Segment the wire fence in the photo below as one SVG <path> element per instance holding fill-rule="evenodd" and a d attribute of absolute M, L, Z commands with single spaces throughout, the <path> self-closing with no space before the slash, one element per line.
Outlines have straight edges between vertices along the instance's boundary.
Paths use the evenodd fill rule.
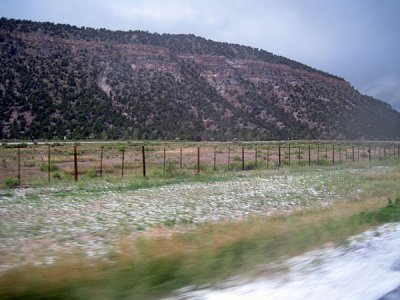
<path fill-rule="evenodd" d="M 73 180 L 78 181 L 80 177 L 103 178 L 111 177 L 122 178 L 129 176 L 150 176 L 164 174 L 214 172 L 243 171 L 254 169 L 271 169 L 292 166 L 333 165 L 348 162 L 400 159 L 400 142 L 360 143 L 355 144 L 325 143 L 283 143 L 271 142 L 267 143 L 237 144 L 216 143 L 212 144 L 167 144 L 161 145 L 151 144 L 145 145 L 128 142 L 116 144 L 97 144 L 93 143 L 63 144 L 58 143 L 39 145 L 16 145 L 4 144 L 0 149 L 0 182 L 7 185 L 15 185 L 28 184 L 45 181 L 49 182 L 57 180 Z"/>

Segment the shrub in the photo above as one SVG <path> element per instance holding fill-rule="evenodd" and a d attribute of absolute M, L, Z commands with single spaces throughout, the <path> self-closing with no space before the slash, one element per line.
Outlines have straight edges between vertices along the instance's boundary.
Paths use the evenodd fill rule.
<path fill-rule="evenodd" d="M 4 183 L 8 188 L 10 188 L 15 187 L 19 185 L 19 180 L 17 178 L 13 177 L 7 177 L 9 178 L 5 178 Z"/>
<path fill-rule="evenodd" d="M 54 171 L 58 170 L 58 168 L 55 162 L 51 161 L 50 164 L 50 170 L 51 172 Z M 39 168 L 41 172 L 42 171 L 47 171 L 48 169 L 48 163 L 42 163 Z"/>

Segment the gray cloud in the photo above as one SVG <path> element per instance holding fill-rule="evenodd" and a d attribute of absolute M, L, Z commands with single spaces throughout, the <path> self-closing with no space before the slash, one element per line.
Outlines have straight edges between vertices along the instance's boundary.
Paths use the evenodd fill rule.
<path fill-rule="evenodd" d="M 263 49 L 301 62 L 336 75 L 343 77 L 362 92 L 388 102 L 396 109 L 400 110 L 400 33 L 400 1 L 394 0 L 377 1 L 373 0 L 236 0 L 148 0 L 144 1 L 126 0 L 86 0 L 0 0 L 1 15 L 7 17 L 73 24 L 79 26 L 101 27 L 120 30 L 137 29 L 163 33 L 191 33 L 215 40 L 243 44 Z"/>

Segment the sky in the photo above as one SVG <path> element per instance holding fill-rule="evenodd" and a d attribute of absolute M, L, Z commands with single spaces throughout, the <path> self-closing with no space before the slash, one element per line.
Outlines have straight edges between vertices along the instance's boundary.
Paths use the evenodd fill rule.
<path fill-rule="evenodd" d="M 0 0 L 0 16 L 10 18 L 42 21 L 116 30 L 142 30 L 161 33 L 190 33 L 217 41 L 236 43 L 262 49 L 300 62 L 343 78 L 362 93 L 389 103 L 394 108 L 400 111 L 400 0 L 163 0 Z"/>

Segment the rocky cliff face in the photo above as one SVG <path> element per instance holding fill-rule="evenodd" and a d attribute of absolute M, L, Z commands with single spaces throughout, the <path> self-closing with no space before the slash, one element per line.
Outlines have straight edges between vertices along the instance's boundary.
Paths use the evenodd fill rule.
<path fill-rule="evenodd" d="M 362 95 L 342 79 L 265 51 L 238 45 L 215 42 L 191 35 L 159 35 L 140 31 L 116 32 L 45 23 L 2 19 L 0 21 L 0 125 L 0 135 L 5 138 L 120 138 L 229 140 L 235 138 L 248 140 L 321 138 L 326 139 L 389 139 L 398 138 L 400 134 L 400 114 L 381 101 Z"/>

